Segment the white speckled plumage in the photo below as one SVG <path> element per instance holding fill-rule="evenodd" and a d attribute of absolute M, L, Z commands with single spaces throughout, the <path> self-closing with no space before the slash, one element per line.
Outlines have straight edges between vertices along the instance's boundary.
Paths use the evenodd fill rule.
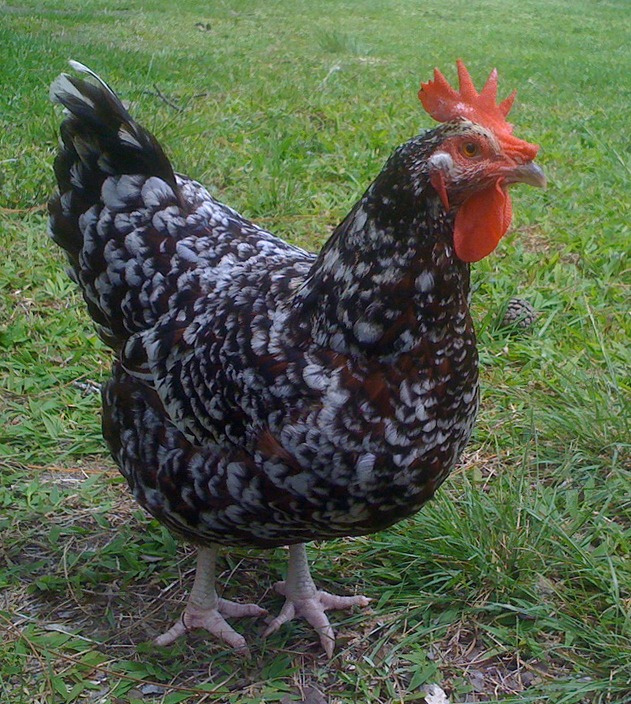
<path fill-rule="evenodd" d="M 453 182 L 450 194 L 457 206 L 471 180 L 442 149 L 444 142 L 472 134 L 483 140 L 488 130 L 463 119 L 446 123 L 402 145 L 317 256 L 284 242 L 214 199 L 199 183 L 174 173 L 158 142 L 132 119 L 110 88 L 62 75 L 52 86 L 52 95 L 69 113 L 61 128 L 62 146 L 54 166 L 60 192 L 50 202 L 50 235 L 65 251 L 101 337 L 117 354 L 112 377 L 103 389 L 103 433 L 138 502 L 174 532 L 197 544 L 276 546 L 377 531 L 414 513 L 433 495 L 457 460 L 472 431 L 478 403 L 477 351 L 469 310 L 469 269 L 454 253 L 454 214 L 432 185 L 431 173 L 442 169 Z"/>

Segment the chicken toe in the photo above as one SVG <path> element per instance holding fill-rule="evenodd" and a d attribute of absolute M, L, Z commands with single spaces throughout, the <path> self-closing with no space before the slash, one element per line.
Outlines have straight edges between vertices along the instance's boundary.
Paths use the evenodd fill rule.
<path fill-rule="evenodd" d="M 188 605 L 181 617 L 169 630 L 157 637 L 154 641 L 156 645 L 165 646 L 170 644 L 189 631 L 196 629 L 204 629 L 217 638 L 236 650 L 241 651 L 245 654 L 249 654 L 245 638 L 234 630 L 226 621 L 225 617 L 261 616 L 267 614 L 265 610 L 254 604 L 242 604 L 218 598 L 218 604 L 216 608 L 198 608 Z"/>
<path fill-rule="evenodd" d="M 286 600 L 278 616 L 272 619 L 264 633 L 264 638 L 279 629 L 281 625 L 297 617 L 304 618 L 319 634 L 321 644 L 328 658 L 332 657 L 335 645 L 335 634 L 326 614 L 328 609 L 347 609 L 357 606 L 366 607 L 371 600 L 363 595 L 351 596 L 340 596 L 316 589 L 308 568 L 305 545 L 290 546 L 290 556 L 287 579 L 275 585 L 276 591 L 285 596 Z"/>
<path fill-rule="evenodd" d="M 156 638 L 153 642 L 159 646 L 167 646 L 192 629 L 204 629 L 217 638 L 248 657 L 249 652 L 245 638 L 234 630 L 226 621 L 226 617 L 258 617 L 267 614 L 266 610 L 254 604 L 242 604 L 217 597 L 215 589 L 215 566 L 217 547 L 200 548 L 198 552 L 197 568 L 193 587 L 186 607 L 180 619 L 167 631 Z"/>

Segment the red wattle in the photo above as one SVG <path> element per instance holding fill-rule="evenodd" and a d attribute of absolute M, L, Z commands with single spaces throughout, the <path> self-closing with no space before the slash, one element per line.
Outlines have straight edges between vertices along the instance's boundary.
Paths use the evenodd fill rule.
<path fill-rule="evenodd" d="M 455 219 L 454 234 L 454 243 L 456 254 L 460 259 L 466 262 L 473 262 L 481 260 L 495 249 L 510 225 L 512 216 L 512 205 L 509 195 L 499 179 L 496 183 L 469 197 L 459 209 Z"/>

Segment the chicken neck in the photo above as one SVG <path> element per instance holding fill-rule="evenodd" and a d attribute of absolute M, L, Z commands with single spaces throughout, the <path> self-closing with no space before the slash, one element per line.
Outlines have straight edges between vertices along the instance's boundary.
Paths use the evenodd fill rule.
<path fill-rule="evenodd" d="M 344 354 L 362 352 L 385 357 L 408 352 L 427 337 L 428 331 L 439 338 L 455 326 L 472 331 L 468 311 L 469 285 L 469 265 L 455 257 L 453 245 L 453 214 L 446 214 L 438 196 L 431 186 L 422 162 L 409 160 L 409 143 L 395 152 L 379 176 L 326 243 L 296 298 L 301 327 L 307 327 L 314 340 L 322 346 Z"/>

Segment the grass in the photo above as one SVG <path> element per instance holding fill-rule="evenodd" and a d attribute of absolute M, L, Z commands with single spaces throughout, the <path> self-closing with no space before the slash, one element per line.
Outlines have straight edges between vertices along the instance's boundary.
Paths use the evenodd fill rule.
<path fill-rule="evenodd" d="M 423 685 L 437 682 L 455 702 L 625 703 L 631 701 L 631 489 L 629 454 L 629 144 L 628 3 L 548 0 L 302 2 L 286 0 L 192 3 L 27 0 L 0 6 L 0 224 L 2 240 L 0 319 L 0 624 L 0 699 L 8 704 L 135 701 L 247 703 L 317 701 L 314 686 L 329 704 L 423 702 Z M 99 440 L 98 395 L 89 391 L 108 374 L 109 358 L 90 327 L 79 296 L 63 274 L 61 258 L 45 237 L 44 203 L 54 187 L 51 167 L 59 118 L 47 100 L 47 85 L 74 57 L 98 71 L 132 103 L 133 112 L 162 140 L 178 169 L 206 182 L 221 199 L 301 246 L 317 249 L 374 176 L 393 147 L 429 124 L 414 94 L 436 64 L 453 78 L 455 58 L 465 59 L 478 83 L 498 65 L 502 92 L 520 89 L 513 118 L 518 134 L 542 145 L 540 160 L 551 180 L 547 192 L 515 191 L 515 225 L 496 253 L 474 268 L 474 309 L 483 364 L 483 404 L 475 437 L 458 470 L 421 514 L 375 537 L 311 546 L 315 579 L 324 587 L 376 598 L 368 613 L 332 617 L 340 633 L 337 656 L 325 663 L 308 628 L 294 622 L 264 642 L 250 625 L 251 662 L 243 662 L 215 643 L 194 635 L 167 651 L 152 647 L 148 641 L 176 616 L 191 580 L 192 556 L 132 502 Z M 280 609 L 271 586 L 286 564 L 284 552 L 227 552 L 221 577 L 227 592 Z M 507 300 L 516 294 L 530 300 L 540 314 L 531 334 L 511 333 L 497 324 Z"/>

